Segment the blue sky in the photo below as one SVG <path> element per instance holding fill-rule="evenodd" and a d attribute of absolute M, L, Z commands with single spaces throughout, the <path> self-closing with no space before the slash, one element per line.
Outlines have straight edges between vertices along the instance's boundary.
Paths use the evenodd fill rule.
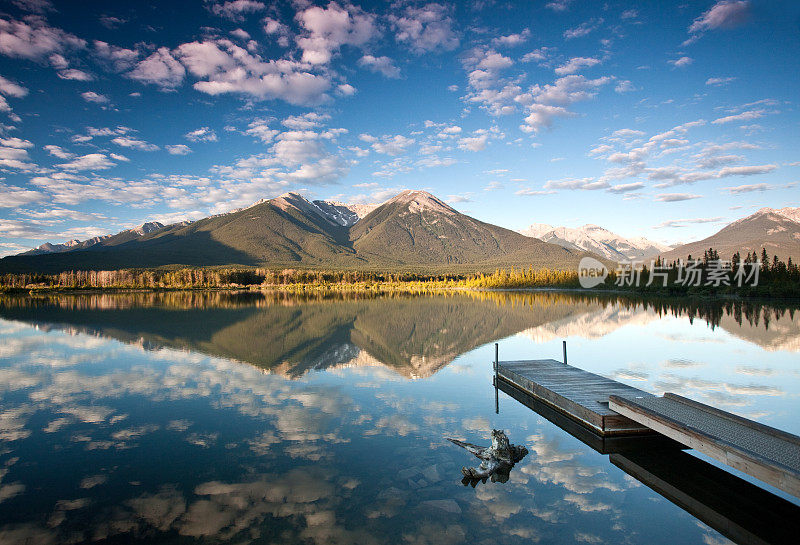
<path fill-rule="evenodd" d="M 0 6 L 0 255 L 14 254 L 39 244 L 117 232 L 149 220 L 172 222 L 220 213 L 295 189 L 313 198 L 380 203 L 403 189 L 426 189 L 476 218 L 516 230 L 538 222 L 573 227 L 592 222 L 629 237 L 642 236 L 670 243 L 701 238 L 761 207 L 800 206 L 800 118 L 797 107 L 800 66 L 800 3 L 747 0 L 630 3 L 558 0 L 535 2 L 262 2 L 255 0 L 172 2 L 49 2 L 45 0 L 13 0 Z"/>

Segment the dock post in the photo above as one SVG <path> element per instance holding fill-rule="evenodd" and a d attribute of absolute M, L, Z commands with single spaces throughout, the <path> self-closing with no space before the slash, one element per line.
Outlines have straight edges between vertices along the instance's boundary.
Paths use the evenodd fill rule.
<path fill-rule="evenodd" d="M 566 366 L 567 362 L 567 345 L 566 340 L 563 341 L 563 362 Z"/>
<path fill-rule="evenodd" d="M 499 362 L 499 344 L 495 342 L 495 355 L 494 368 L 495 374 L 494 378 L 495 394 L 495 410 L 496 414 L 499 414 L 499 397 L 498 384 Z"/>

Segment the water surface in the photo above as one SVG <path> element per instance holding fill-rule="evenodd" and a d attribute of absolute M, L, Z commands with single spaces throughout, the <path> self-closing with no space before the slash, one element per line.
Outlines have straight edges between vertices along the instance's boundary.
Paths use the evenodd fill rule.
<path fill-rule="evenodd" d="M 122 542 L 351 543 L 725 543 L 726 538 L 624 472 L 604 456 L 501 391 L 496 415 L 491 362 L 498 341 L 501 359 L 560 358 L 562 339 L 568 342 L 570 363 L 655 393 L 674 392 L 800 434 L 800 398 L 800 317 L 790 310 L 729 303 L 686 304 L 550 293 L 452 294 L 447 296 L 302 298 L 278 295 L 191 292 L 187 293 L 11 297 L 0 298 L 0 543 Z M 477 460 L 443 439 L 448 436 L 486 445 L 491 428 L 501 428 L 531 451 L 504 482 L 462 487 L 460 468 Z"/>

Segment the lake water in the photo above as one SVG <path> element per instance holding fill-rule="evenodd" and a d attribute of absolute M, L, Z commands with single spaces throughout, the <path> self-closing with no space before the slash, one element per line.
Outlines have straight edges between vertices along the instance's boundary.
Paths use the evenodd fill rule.
<path fill-rule="evenodd" d="M 727 543 L 725 537 L 616 466 L 610 459 L 501 391 L 496 415 L 491 363 L 497 341 L 501 359 L 561 358 L 561 340 L 568 341 L 569 363 L 658 394 L 669 390 L 800 435 L 800 313 L 763 306 L 706 303 L 697 305 L 553 293 L 452 294 L 448 296 L 300 298 L 276 294 L 189 293 L 0 297 L 0 543 L 160 542 L 309 543 Z M 515 466 L 507 482 L 462 486 L 460 468 L 479 461 L 444 439 L 448 436 L 487 446 L 491 428 L 505 429 L 512 443 L 524 444 L 531 453 Z"/>

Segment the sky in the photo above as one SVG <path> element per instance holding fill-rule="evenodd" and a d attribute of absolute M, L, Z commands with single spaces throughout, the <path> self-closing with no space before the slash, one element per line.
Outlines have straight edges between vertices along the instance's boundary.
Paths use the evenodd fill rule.
<path fill-rule="evenodd" d="M 640 236 L 667 243 L 696 241 L 761 208 L 800 207 L 800 92 L 800 3 L 793 1 L 740 0 L 669 2 L 536 1 L 388 2 L 213 0 L 159 2 L 13 0 L 0 2 L 0 255 L 12 255 L 41 244 L 115 233 L 150 220 L 168 223 L 222 213 L 294 190 L 310 198 L 356 203 L 382 202 L 404 189 L 426 189 L 472 217 L 514 230 L 538 223 L 572 227 L 595 223 L 627 237 Z"/>

